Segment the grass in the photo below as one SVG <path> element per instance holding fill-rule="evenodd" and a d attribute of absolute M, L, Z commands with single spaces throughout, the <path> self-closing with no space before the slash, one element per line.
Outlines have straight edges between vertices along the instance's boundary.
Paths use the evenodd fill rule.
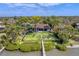
<path fill-rule="evenodd" d="M 43 39 L 44 40 L 45 49 L 47 51 L 51 50 L 54 47 L 54 45 L 51 39 L 54 39 L 53 37 L 49 36 L 51 33 L 48 32 L 34 32 L 34 33 L 31 33 L 25 36 L 25 37 L 23 41 L 24 42 L 23 44 L 21 44 L 20 49 L 21 51 L 26 51 L 27 52 L 27 51 L 39 51 L 41 47 L 40 47 L 40 44 L 41 44 L 41 39 Z M 45 40 L 46 38 L 47 40 Z M 43 38 L 40 37 L 43 37 Z M 40 43 L 40 44 L 37 43 Z M 24 43 L 25 43 L 25 44 Z M 25 48 L 26 47 L 26 48 Z"/>
<path fill-rule="evenodd" d="M 35 33 L 31 33 L 27 34 L 23 40 L 24 41 L 20 40 L 23 38 L 19 36 L 18 36 L 15 43 L 14 44 L 10 43 L 8 43 L 7 47 L 6 45 L 6 50 L 10 50 L 11 51 L 20 49 L 18 50 L 25 52 L 36 51 L 40 51 L 41 49 L 41 39 L 45 40 L 44 41 L 45 50 L 48 51 L 56 47 L 58 49 L 64 51 L 66 50 L 66 47 L 64 46 L 68 46 L 72 44 L 79 44 L 79 43 L 72 40 L 69 40 L 69 42 L 62 45 L 58 44 L 56 46 L 55 42 L 56 44 L 55 39 L 56 39 L 52 33 L 48 32 L 33 32 Z"/>
<path fill-rule="evenodd" d="M 49 34 L 52 34 L 48 32 L 33 32 L 35 33 L 31 33 L 27 35 L 26 36 L 24 39 L 25 40 L 35 40 L 39 41 L 41 39 L 41 35 L 44 39 L 47 38 L 48 39 L 53 37 L 49 37 Z"/>
<path fill-rule="evenodd" d="M 20 49 L 18 50 L 25 52 L 36 51 L 40 51 L 41 49 L 41 39 L 43 39 L 44 40 L 45 50 L 48 51 L 52 49 L 53 49 L 54 45 L 54 41 L 53 43 L 51 39 L 55 39 L 50 36 L 51 33 L 47 32 L 33 32 L 35 33 L 31 33 L 25 36 L 25 37 L 22 42 L 21 38 L 22 40 L 22 37 L 18 36 L 20 37 L 17 37 L 16 41 L 13 45 L 13 43 L 8 43 L 6 46 L 6 50 L 10 50 L 11 51 Z M 43 38 L 41 38 L 42 35 Z M 46 39 L 48 40 L 45 40 Z"/>

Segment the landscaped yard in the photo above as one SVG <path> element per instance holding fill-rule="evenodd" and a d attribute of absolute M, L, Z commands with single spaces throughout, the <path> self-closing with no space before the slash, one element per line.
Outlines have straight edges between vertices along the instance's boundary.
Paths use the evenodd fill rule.
<path fill-rule="evenodd" d="M 60 17 L 49 17 L 45 16 L 47 17 L 31 16 L 33 17 L 21 17 L 17 18 L 19 17 L 15 18 L 13 16 L 13 18 L 12 22 L 14 21 L 14 23 L 10 23 L 9 24 L 10 20 L 8 18 L 6 22 L 5 17 L 1 20 L 4 20 L 0 22 L 6 27 L 1 31 L 0 32 L 0 48 L 1 50 L 3 46 L 5 49 L 5 51 L 10 51 L 8 52 L 12 51 L 10 52 L 15 51 L 22 51 L 22 53 L 25 52 L 40 51 L 42 52 L 42 49 L 44 52 L 43 47 L 44 47 L 46 52 L 50 50 L 56 49 L 56 50 L 58 49 L 60 51 L 65 51 L 69 46 L 71 49 L 71 46 L 76 45 L 77 45 L 78 48 L 79 42 L 79 28 L 76 28 L 76 24 L 73 20 L 73 23 L 69 20 L 70 19 L 73 19 L 69 17 L 69 19 L 68 18 L 67 16 L 68 21 L 65 21 L 64 18 Z M 66 23 L 67 22 L 69 23 Z"/>
<path fill-rule="evenodd" d="M 19 36 L 16 40 L 16 42 L 12 44 L 13 43 L 8 43 L 7 47 L 6 45 L 6 50 L 15 50 L 20 49 L 20 51 L 27 51 L 25 52 L 30 51 L 40 51 L 41 49 L 41 40 L 44 40 L 45 50 L 47 51 L 52 49 L 52 47 L 53 49 L 55 45 L 54 40 L 56 39 L 53 38 L 53 34 L 52 34 L 48 32 L 36 32 L 32 33 L 29 33 L 29 34 L 25 36 L 23 40 L 20 40 L 23 38 Z"/>
<path fill-rule="evenodd" d="M 26 35 L 25 36 L 23 40 L 21 39 L 24 37 L 18 36 L 15 42 L 13 43 L 7 42 L 7 45 L 5 45 L 5 49 L 11 51 L 18 50 L 26 52 L 35 51 L 40 51 L 41 49 L 41 40 L 45 41 L 44 42 L 45 50 L 48 51 L 56 47 L 56 48 L 61 50 L 65 50 L 66 47 L 64 46 L 68 46 L 72 44 L 74 44 L 72 45 L 76 44 L 74 45 L 79 44 L 79 42 L 75 42 L 74 40 L 69 40 L 69 42 L 64 44 L 65 45 L 58 44 L 55 42 L 56 38 L 55 38 L 54 34 L 53 34 L 49 32 L 41 31 L 43 32 L 36 32 L 30 33 Z"/>
<path fill-rule="evenodd" d="M 36 32 L 30 33 L 26 35 L 25 36 L 23 40 L 21 39 L 24 37 L 18 36 L 15 42 L 11 43 L 12 42 L 7 42 L 7 45 L 5 45 L 5 49 L 10 51 L 19 50 L 25 52 L 36 51 L 40 51 L 41 49 L 41 40 L 45 41 L 44 42 L 44 46 L 46 51 L 48 51 L 54 48 L 56 48 L 60 50 L 66 50 L 66 47 L 64 46 L 68 46 L 72 44 L 73 46 L 74 44 L 77 45 L 79 44 L 79 42 L 77 42 L 73 40 L 69 40 L 69 42 L 61 45 L 62 44 L 58 44 L 58 43 L 54 41 L 57 39 L 54 35 L 53 33 L 43 31 L 41 32 Z M 2 33 L 1 35 L 3 35 Z"/>
<path fill-rule="evenodd" d="M 49 36 L 54 34 L 47 32 L 33 32 L 35 33 L 31 33 L 27 35 L 26 36 L 24 39 L 25 40 L 37 40 L 37 41 L 42 39 L 45 40 L 47 39 L 48 40 L 52 39 L 53 41 L 52 37 L 53 38 L 52 36 Z"/>

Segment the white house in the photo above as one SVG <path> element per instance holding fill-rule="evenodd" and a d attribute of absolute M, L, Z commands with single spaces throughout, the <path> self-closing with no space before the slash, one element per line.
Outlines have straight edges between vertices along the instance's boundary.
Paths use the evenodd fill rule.
<path fill-rule="evenodd" d="M 76 28 L 79 29 L 79 23 L 76 23 Z"/>
<path fill-rule="evenodd" d="M 6 29 L 5 28 L 5 26 L 1 20 L 0 22 L 0 30 Z"/>

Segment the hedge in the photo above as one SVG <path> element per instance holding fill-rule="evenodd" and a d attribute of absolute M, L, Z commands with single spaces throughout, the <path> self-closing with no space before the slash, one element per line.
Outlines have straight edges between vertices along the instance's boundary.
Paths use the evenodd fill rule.
<path fill-rule="evenodd" d="M 0 42 L 0 50 L 2 48 L 2 44 Z"/>
<path fill-rule="evenodd" d="M 39 43 L 31 45 L 31 50 L 34 51 L 40 51 L 41 49 L 41 47 Z"/>
<path fill-rule="evenodd" d="M 36 51 L 40 51 L 40 45 L 38 44 L 33 43 L 31 44 L 24 43 L 22 44 L 21 44 L 19 49 L 21 49 L 19 50 L 25 52 Z"/>
<path fill-rule="evenodd" d="M 19 49 L 19 45 L 17 44 L 8 43 L 5 48 L 7 50 L 11 51 L 18 50 Z"/>
<path fill-rule="evenodd" d="M 52 50 L 54 47 L 55 46 L 53 42 L 44 42 L 44 46 L 46 51 Z"/>
<path fill-rule="evenodd" d="M 30 52 L 31 50 L 31 48 L 29 44 L 21 44 L 19 50 L 20 48 L 20 51 L 26 52 Z"/>
<path fill-rule="evenodd" d="M 13 43 L 8 43 L 5 48 L 5 49 L 11 51 L 18 50 L 18 49 L 23 52 L 27 52 L 36 51 L 41 51 L 41 43 L 37 42 L 33 42 L 29 43 L 23 43 L 19 44 Z M 44 42 L 45 50 L 48 51 L 54 48 L 54 46 L 55 46 L 53 42 L 49 41 L 46 41 Z"/>
<path fill-rule="evenodd" d="M 61 51 L 65 51 L 67 49 L 66 45 L 61 44 L 57 44 L 56 47 L 57 49 Z"/>

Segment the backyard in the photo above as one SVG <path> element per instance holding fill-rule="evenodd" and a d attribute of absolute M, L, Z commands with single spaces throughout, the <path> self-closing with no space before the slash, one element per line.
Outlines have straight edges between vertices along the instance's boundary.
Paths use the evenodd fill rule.
<path fill-rule="evenodd" d="M 13 21 L 15 22 L 13 23 L 9 23 L 4 20 L 3 21 L 3 25 L 5 25 L 5 28 L 4 29 L 0 31 L 0 50 L 3 51 L 3 50 L 12 52 L 14 51 L 18 51 L 23 53 L 26 52 L 26 53 L 29 52 L 27 53 L 32 52 L 37 52 L 41 51 L 45 49 L 45 52 L 49 52 L 55 50 L 55 49 L 59 51 L 67 51 L 68 47 L 72 47 L 76 45 L 79 45 L 79 41 L 76 40 L 79 40 L 79 30 L 71 25 L 74 23 L 70 23 L 66 24 L 64 22 L 66 21 L 62 20 L 58 20 L 62 17 L 59 18 L 55 17 L 47 17 L 47 19 L 45 18 L 43 18 L 39 16 L 33 16 L 31 17 L 23 17 L 17 18 L 17 20 L 11 20 Z M 30 18 L 30 21 L 27 20 Z M 8 20 L 8 21 L 12 21 L 10 20 Z M 45 20 L 40 20 L 43 19 Z"/>
<path fill-rule="evenodd" d="M 78 46 L 79 43 L 75 41 L 71 40 L 68 41 L 70 42 L 63 44 L 57 44 L 56 40 L 58 39 L 54 36 L 55 35 L 49 32 L 41 31 L 43 32 L 38 32 L 30 33 L 26 35 L 25 36 L 23 40 L 22 41 L 22 37 L 20 36 L 17 37 L 16 41 L 11 43 L 12 42 L 7 42 L 7 45 L 4 45 L 6 50 L 11 51 L 19 50 L 25 52 L 36 51 L 40 51 L 41 49 L 41 40 L 43 40 L 45 49 L 47 51 L 51 50 L 55 48 L 56 48 L 63 51 L 67 48 L 65 47 L 70 45 L 70 43 L 77 44 Z"/>
<path fill-rule="evenodd" d="M 38 33 L 31 33 L 25 36 L 23 40 L 21 40 L 21 37 L 19 37 L 16 39 L 16 42 L 12 44 L 12 43 L 8 43 L 7 46 L 5 47 L 6 50 L 17 50 L 17 49 L 20 49 L 20 51 L 26 51 L 27 52 L 27 51 L 40 51 L 41 50 L 41 40 L 44 40 L 45 48 L 46 50 L 50 50 L 51 49 L 54 48 L 54 44 L 55 44 L 54 41 L 55 38 L 53 38 L 52 36 L 48 36 L 52 34 L 48 32 L 38 32 Z M 41 37 L 41 36 L 43 36 Z M 42 37 L 44 37 L 42 38 Z"/>
<path fill-rule="evenodd" d="M 42 54 L 40 52 L 41 51 L 41 39 L 43 39 L 44 40 L 44 47 L 45 47 L 46 54 L 48 56 L 56 55 L 57 56 L 57 55 L 76 55 L 78 52 L 76 53 L 73 51 L 78 50 L 78 48 L 76 49 L 75 47 L 74 49 L 67 49 L 67 51 L 64 52 L 61 52 L 64 51 L 63 49 L 66 49 L 66 48 L 61 47 L 59 50 L 61 49 L 61 51 L 57 51 L 57 49 L 55 49 L 56 48 L 56 45 L 55 45 L 56 43 L 55 43 L 55 40 L 56 39 L 52 33 L 49 33 L 49 32 L 37 32 L 37 33 L 34 32 L 34 33 L 31 33 L 25 36 L 23 40 L 21 40 L 22 39 L 22 37 L 17 37 L 17 39 L 15 43 L 8 43 L 7 46 L 5 46 L 5 50 L 2 53 L 1 55 L 6 55 L 7 56 L 7 53 L 8 55 L 15 55 L 18 56 L 18 55 L 27 55 L 28 56 L 28 55 L 32 55 L 33 56 L 34 55 L 40 56 Z M 69 41 L 76 45 L 76 44 L 79 45 L 79 42 L 75 42 L 75 41 Z M 69 43 L 66 44 L 66 46 L 69 46 Z M 70 52 L 70 51 L 72 51 L 72 53 L 68 53 L 68 51 Z M 28 53 L 24 53 L 24 52 L 28 52 Z M 40 37 L 43 36 L 43 38 Z M 74 52 L 74 54 L 72 54 Z M 63 49 L 62 49 L 63 48 Z M 35 51 L 35 52 L 34 52 Z"/>

